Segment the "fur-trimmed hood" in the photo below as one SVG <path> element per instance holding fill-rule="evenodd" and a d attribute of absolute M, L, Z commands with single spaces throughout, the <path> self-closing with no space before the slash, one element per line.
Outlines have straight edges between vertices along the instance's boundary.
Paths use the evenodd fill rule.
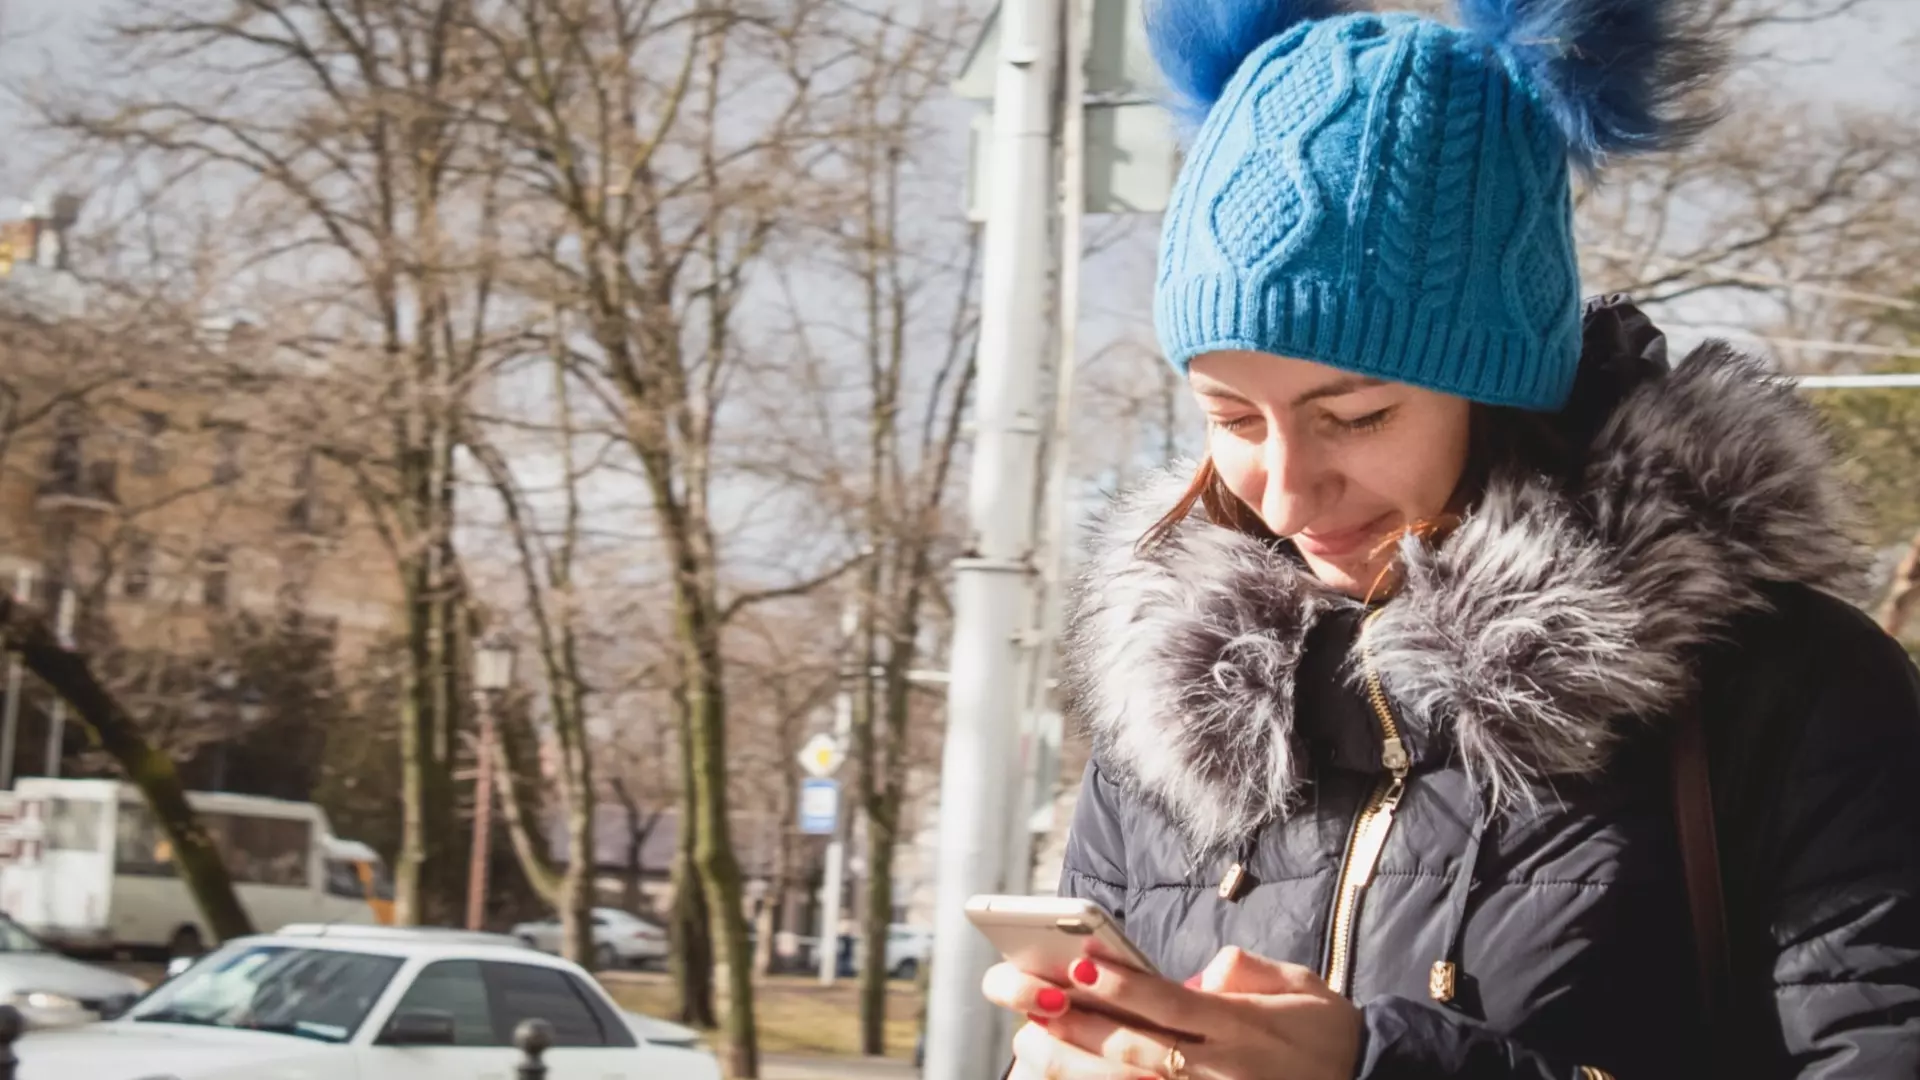
<path fill-rule="evenodd" d="M 1798 582 L 1845 595 L 1854 591 L 1861 562 L 1820 422 L 1791 386 L 1717 342 L 1700 348 L 1673 372 L 1643 378 L 1598 416 L 1573 490 L 1539 476 L 1496 476 L 1464 523 L 1435 549 L 1410 540 L 1403 547 L 1404 582 L 1367 631 L 1371 655 L 1402 727 L 1426 745 L 1454 755 L 1497 808 L 1530 801 L 1536 780 L 1596 770 L 1634 729 L 1660 722 L 1691 694 L 1694 659 L 1739 616 L 1763 607 L 1766 583 Z M 1321 586 L 1288 551 L 1193 517 L 1148 551 L 1139 548 L 1141 537 L 1177 500 L 1191 472 L 1176 468 L 1118 500 L 1094 529 L 1089 561 L 1072 604 L 1063 659 L 1070 710 L 1091 729 L 1102 767 L 1162 808 L 1202 853 L 1229 846 L 1296 805 L 1309 772 L 1296 707 L 1302 657 L 1314 625 L 1356 603 Z"/>

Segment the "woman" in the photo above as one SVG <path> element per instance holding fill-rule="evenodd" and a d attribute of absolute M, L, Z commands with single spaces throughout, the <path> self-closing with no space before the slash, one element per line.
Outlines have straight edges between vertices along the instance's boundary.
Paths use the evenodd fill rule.
<path fill-rule="evenodd" d="M 1165 352 L 1185 373 L 1210 423 L 1205 464 L 1128 496 L 1100 527 L 1070 626 L 1070 703 L 1096 741 L 1073 823 L 1062 887 L 1113 912 L 1162 973 L 1149 977 L 1089 958 L 1056 987 L 1002 964 L 987 975 L 988 998 L 1030 1017 L 1015 1039 L 1015 1077 L 1301 1080 L 1418 1077 L 1920 1077 L 1920 798 L 1920 688 L 1902 649 L 1841 600 L 1859 565 L 1817 423 L 1791 390 L 1717 344 L 1667 371 L 1662 338 L 1623 300 L 1577 303 L 1569 170 L 1673 142 L 1699 126 L 1679 111 L 1712 59 L 1668 6 L 1646 0 L 1470 0 L 1460 29 L 1409 16 L 1340 13 L 1333 4 L 1163 0 L 1149 18 L 1157 60 L 1201 120 L 1167 217 L 1155 309 Z"/>

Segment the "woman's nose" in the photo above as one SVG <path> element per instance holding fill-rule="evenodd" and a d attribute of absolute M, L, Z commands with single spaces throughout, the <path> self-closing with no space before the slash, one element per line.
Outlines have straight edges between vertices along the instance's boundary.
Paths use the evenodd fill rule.
<path fill-rule="evenodd" d="M 1283 439 L 1271 438 L 1265 448 L 1265 480 L 1261 504 L 1261 518 L 1276 535 L 1284 537 L 1293 535 L 1309 525 L 1318 509 L 1320 485 L 1307 453 Z"/>

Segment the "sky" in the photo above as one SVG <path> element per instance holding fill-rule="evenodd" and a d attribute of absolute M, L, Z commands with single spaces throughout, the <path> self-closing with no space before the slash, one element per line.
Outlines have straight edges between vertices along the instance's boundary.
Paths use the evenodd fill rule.
<path fill-rule="evenodd" d="M 1783 28 L 1754 44 L 1777 54 L 1779 62 L 1768 67 L 1766 78 L 1789 96 L 1810 102 L 1906 110 L 1920 104 L 1920 76 L 1908 59 L 1920 48 L 1920 0 L 1861 0 L 1847 15 L 1811 25 Z M 13 91 L 28 89 L 51 73 L 84 84 L 93 62 L 88 42 L 112 15 L 132 9 L 139 0 L 0 0 L 0 171 L 0 213 L 14 209 L 6 203 L 29 195 L 47 165 L 60 168 L 45 142 L 34 134 L 32 116 Z M 1151 329 L 1142 313 L 1150 311 L 1156 220 L 1145 216 L 1133 219 L 1098 219 L 1089 225 L 1088 235 L 1106 237 L 1108 246 L 1087 261 L 1081 336 L 1082 357 L 1100 355 L 1099 365 L 1128 365 L 1128 378 L 1152 379 Z M 940 156 L 964 161 L 967 120 L 978 107 L 956 102 Z M 1707 300 L 1688 313 L 1687 322 L 1710 322 L 1741 318 L 1739 311 Z M 874 12 L 896 10 L 912 0 L 856 0 L 859 6 Z M 1691 344 L 1684 329 L 1674 334 L 1680 349 Z M 1837 0 L 1798 0 L 1826 7 Z M 983 13 L 992 3 L 980 0 Z"/>

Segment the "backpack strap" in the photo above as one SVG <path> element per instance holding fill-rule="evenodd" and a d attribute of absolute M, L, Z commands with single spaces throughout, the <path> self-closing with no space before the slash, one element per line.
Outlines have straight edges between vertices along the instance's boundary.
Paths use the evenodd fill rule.
<path fill-rule="evenodd" d="M 1671 746 L 1676 830 L 1693 927 L 1700 988 L 1708 1026 L 1709 1045 L 1717 1055 L 1725 1035 L 1731 970 L 1726 911 L 1716 829 L 1707 740 L 1703 717 L 1696 702 L 1683 707 Z"/>

